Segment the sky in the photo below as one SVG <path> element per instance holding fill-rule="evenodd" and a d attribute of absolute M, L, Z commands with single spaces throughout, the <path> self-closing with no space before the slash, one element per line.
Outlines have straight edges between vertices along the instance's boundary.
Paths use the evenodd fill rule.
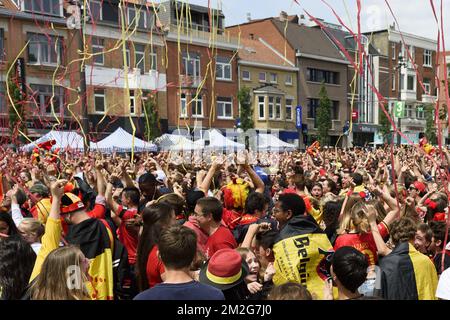
<path fill-rule="evenodd" d="M 208 1 L 213 8 L 221 8 L 225 16 L 225 22 L 226 26 L 238 24 L 247 21 L 247 14 L 250 13 L 252 19 L 266 18 L 273 16 L 279 16 L 280 11 L 285 11 L 289 14 L 303 14 L 308 17 L 305 11 L 317 18 L 321 18 L 328 22 L 338 23 L 338 19 L 333 14 L 332 7 L 350 29 L 357 32 L 357 0 L 229 0 L 183 0 L 191 4 L 208 6 Z M 437 40 L 438 36 L 438 24 L 434 16 L 430 0 L 361 0 L 361 26 L 362 32 L 371 31 L 387 28 L 394 20 L 394 15 L 398 22 L 397 30 Z M 434 4 L 438 21 L 440 26 L 440 7 L 442 2 L 444 15 L 443 20 L 446 51 L 450 51 L 450 5 L 450 0 L 431 0 Z M 388 4 L 392 7 L 393 16 L 389 9 Z"/>

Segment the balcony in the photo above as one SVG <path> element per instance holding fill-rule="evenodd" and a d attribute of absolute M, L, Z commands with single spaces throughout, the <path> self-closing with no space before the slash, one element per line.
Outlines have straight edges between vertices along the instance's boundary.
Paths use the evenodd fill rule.
<path fill-rule="evenodd" d="M 437 98 L 438 97 L 434 96 L 423 94 L 422 97 L 422 102 L 425 103 L 434 104 L 436 102 Z"/>
<path fill-rule="evenodd" d="M 195 88 L 199 87 L 202 80 L 202 77 L 198 76 L 180 75 L 179 78 L 179 84 L 181 87 L 188 88 Z"/>
<path fill-rule="evenodd" d="M 401 96 L 400 100 L 403 101 L 416 101 L 417 99 L 417 95 L 416 91 L 408 90 L 402 90 L 401 92 Z"/>
<path fill-rule="evenodd" d="M 231 45 L 238 45 L 239 41 L 238 37 L 232 37 L 229 32 L 225 31 L 221 29 L 215 29 L 215 32 L 210 32 L 210 28 L 200 25 L 193 24 L 189 25 L 182 23 L 179 25 L 171 24 L 168 31 L 178 37 L 178 34 L 181 38 L 183 36 L 190 40 L 198 39 L 206 42 L 223 43 Z"/>

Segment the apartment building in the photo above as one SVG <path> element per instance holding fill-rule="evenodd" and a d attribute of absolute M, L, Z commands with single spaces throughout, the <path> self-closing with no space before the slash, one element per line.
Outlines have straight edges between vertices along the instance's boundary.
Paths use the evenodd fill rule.
<path fill-rule="evenodd" d="M 79 130 L 83 115 L 80 100 L 86 99 L 90 135 L 92 140 L 102 139 L 120 126 L 131 133 L 133 125 L 136 129 L 136 135 L 142 137 L 145 129 L 145 113 L 142 105 L 150 96 L 154 96 L 157 104 L 163 132 L 167 131 L 166 82 L 164 44 L 160 33 L 155 26 L 155 9 L 142 0 L 129 1 L 120 11 L 118 0 L 101 1 L 97 0 L 89 1 L 86 10 L 87 19 L 84 31 L 84 46 L 83 55 L 79 55 L 81 33 L 79 29 L 68 28 L 70 15 L 67 11 L 70 2 L 57 0 L 39 1 L 5 0 L 0 8 L 0 25 L 4 51 L 6 56 L 3 70 L 18 56 L 23 59 L 25 67 L 23 76 L 27 89 L 27 112 L 26 120 L 29 136 L 39 136 L 52 128 Z M 86 96 L 81 96 L 81 60 L 85 65 Z M 26 42 L 30 41 L 28 47 L 19 55 Z"/>
<path fill-rule="evenodd" d="M 405 112 L 404 117 L 400 119 L 401 131 L 412 141 L 417 144 L 420 131 L 424 133 L 426 124 L 424 112 L 424 105 L 431 104 L 435 104 L 437 99 L 437 87 L 434 80 L 436 75 L 436 58 L 437 42 L 434 40 L 403 32 L 397 31 L 394 24 L 387 29 L 371 32 L 365 34 L 376 49 L 384 56 L 388 57 L 389 79 L 389 91 L 384 95 L 389 102 L 391 111 L 395 101 L 401 101 L 405 102 Z M 375 136 L 375 142 L 381 142 L 383 138 L 379 134 Z M 393 120 L 398 124 L 398 119 L 394 116 Z M 402 137 L 402 143 L 408 143 Z M 405 63 L 402 65 L 402 58 Z"/>
<path fill-rule="evenodd" d="M 278 131 L 279 137 L 285 141 L 294 142 L 299 138 L 295 123 L 296 119 L 295 109 L 297 105 L 297 75 L 299 70 L 295 65 L 295 61 L 289 61 L 279 52 L 272 47 L 262 38 L 255 39 L 247 38 L 241 38 L 239 43 L 243 46 L 238 51 L 239 59 L 238 65 L 239 71 L 239 88 L 247 87 L 251 89 L 253 114 L 253 118 L 256 130 L 261 129 L 270 130 L 275 129 Z"/>
<path fill-rule="evenodd" d="M 348 62 L 332 41 L 319 29 L 306 26 L 298 16 L 288 16 L 285 12 L 281 12 L 279 17 L 274 17 L 249 21 L 245 23 L 227 28 L 231 33 L 242 38 L 263 38 L 269 45 L 282 54 L 288 61 L 295 61 L 295 65 L 299 70 L 297 74 L 297 100 L 302 109 L 303 129 L 307 136 L 308 143 L 315 141 L 317 134 L 317 128 L 316 111 L 319 105 L 319 93 L 323 82 L 332 103 L 331 113 L 332 125 L 330 132 L 330 145 L 347 146 L 348 138 L 342 136 L 344 126 L 349 119 L 350 113 L 347 98 L 347 74 Z"/>
<path fill-rule="evenodd" d="M 72 102 L 76 100 L 76 93 L 69 89 L 75 87 L 70 76 L 69 62 L 77 57 L 70 51 L 70 44 L 74 39 L 72 34 L 65 29 L 66 21 L 63 16 L 63 9 L 59 2 L 54 2 L 52 6 L 41 8 L 32 8 L 32 1 L 24 2 L 20 1 L 4 0 L 0 6 L 0 45 L 1 51 L 0 76 L 0 88 L 1 92 L 0 107 L 0 124 L 2 136 L 10 138 L 10 130 L 9 112 L 13 112 L 6 88 L 8 80 L 7 73 L 11 70 L 9 76 L 15 78 L 14 83 L 21 89 L 23 99 L 19 103 L 25 112 L 23 118 L 28 138 L 38 136 L 52 128 L 67 129 L 78 128 L 78 124 L 71 115 L 68 106 Z M 72 104 L 72 112 L 79 114 L 78 106 Z M 13 94 L 10 86 L 9 97 Z"/>
<path fill-rule="evenodd" d="M 342 29 L 342 26 L 320 21 L 327 27 L 323 30 L 328 36 L 339 48 L 343 48 L 350 55 L 357 67 L 352 64 L 348 65 L 347 73 L 348 85 L 348 103 L 352 112 L 352 130 L 349 130 L 349 140 L 353 146 L 362 146 L 374 142 L 375 136 L 378 132 L 379 125 L 379 115 L 381 111 L 379 98 L 374 89 L 375 87 L 382 96 L 388 95 L 389 79 L 388 57 L 379 53 L 371 43 L 369 38 L 365 35 L 361 35 L 360 41 L 363 49 L 361 51 L 357 41 L 352 34 Z M 314 22 L 315 28 L 319 27 Z"/>
<path fill-rule="evenodd" d="M 223 131 L 234 127 L 239 116 L 239 104 L 237 99 L 238 85 L 237 60 L 238 39 L 230 36 L 224 27 L 224 16 L 222 11 L 201 6 L 187 4 L 180 1 L 171 0 L 160 4 L 159 16 L 161 27 L 166 32 L 165 37 L 167 53 L 167 109 L 169 130 L 202 128 L 215 128 Z"/>

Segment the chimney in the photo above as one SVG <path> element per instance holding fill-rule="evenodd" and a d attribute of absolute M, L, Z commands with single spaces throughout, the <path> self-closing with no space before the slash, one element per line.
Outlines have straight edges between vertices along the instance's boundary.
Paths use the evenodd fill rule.
<path fill-rule="evenodd" d="M 301 25 L 305 25 L 306 23 L 306 19 L 304 15 L 305 14 L 301 14 L 299 18 L 298 24 Z"/>
<path fill-rule="evenodd" d="M 281 11 L 279 16 L 279 20 L 283 22 L 287 21 L 288 17 L 288 15 L 285 11 Z"/>
<path fill-rule="evenodd" d="M 250 22 L 251 20 L 251 14 L 249 11 L 247 14 L 247 21 Z"/>

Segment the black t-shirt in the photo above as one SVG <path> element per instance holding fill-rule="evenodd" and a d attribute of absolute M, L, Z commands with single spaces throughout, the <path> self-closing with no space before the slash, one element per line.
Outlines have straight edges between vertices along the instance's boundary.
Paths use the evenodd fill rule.
<path fill-rule="evenodd" d="M 439 276 L 442 272 L 441 264 L 442 260 L 442 253 L 439 253 L 434 256 L 433 261 L 436 268 L 436 270 Z M 446 250 L 444 257 L 444 270 L 450 267 L 450 251 L 448 250 Z"/>

